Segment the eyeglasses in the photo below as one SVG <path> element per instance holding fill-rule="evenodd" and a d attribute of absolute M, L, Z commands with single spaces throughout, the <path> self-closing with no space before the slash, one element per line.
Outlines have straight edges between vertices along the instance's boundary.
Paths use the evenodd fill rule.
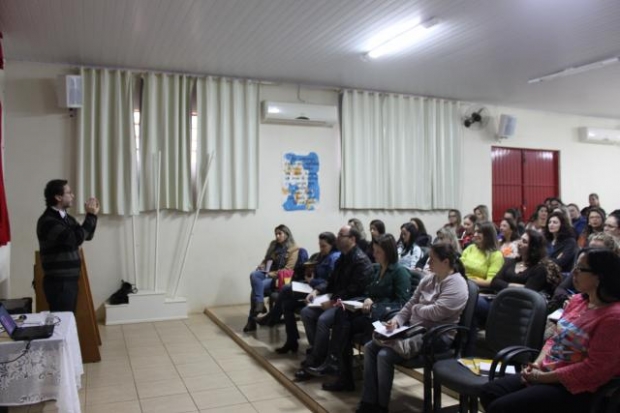
<path fill-rule="evenodd" d="M 347 238 L 352 236 L 348 234 L 344 234 L 338 233 L 337 236 L 339 238 Z"/>
<path fill-rule="evenodd" d="M 574 273 L 594 273 L 594 271 L 592 269 L 583 267 L 574 267 L 572 271 Z"/>
<path fill-rule="evenodd" d="M 609 224 L 605 224 L 604 227 L 605 228 L 615 229 L 619 227 L 617 226 L 616 226 Z"/>

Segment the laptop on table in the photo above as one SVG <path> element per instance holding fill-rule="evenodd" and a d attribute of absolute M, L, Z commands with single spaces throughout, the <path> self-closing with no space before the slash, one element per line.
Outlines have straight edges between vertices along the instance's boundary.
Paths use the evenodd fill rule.
<path fill-rule="evenodd" d="M 19 327 L 15 322 L 4 306 L 0 303 L 0 323 L 10 337 L 16 341 L 28 341 L 38 339 L 43 339 L 51 337 L 53 334 L 54 328 L 54 324 L 48 325 Z"/>

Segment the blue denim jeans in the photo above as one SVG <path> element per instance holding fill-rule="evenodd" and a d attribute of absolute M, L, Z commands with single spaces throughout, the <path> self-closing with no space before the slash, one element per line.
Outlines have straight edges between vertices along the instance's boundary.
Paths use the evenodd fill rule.
<path fill-rule="evenodd" d="M 319 364 L 324 360 L 327 355 L 329 344 L 330 332 L 335 320 L 335 315 L 337 308 L 331 308 L 324 311 L 318 307 L 306 307 L 302 309 L 300 314 L 306 333 L 309 343 L 312 347 L 313 351 L 311 356 L 312 360 L 315 364 Z"/>
<path fill-rule="evenodd" d="M 250 275 L 251 290 L 252 298 L 253 302 L 262 302 L 264 299 L 264 295 L 270 293 L 273 279 L 265 273 L 261 271 L 253 271 Z"/>
<path fill-rule="evenodd" d="M 364 376 L 362 396 L 362 402 L 387 408 L 389 404 L 394 375 L 394 365 L 402 363 L 406 360 L 389 348 L 377 346 L 373 341 L 369 341 L 364 347 Z"/>

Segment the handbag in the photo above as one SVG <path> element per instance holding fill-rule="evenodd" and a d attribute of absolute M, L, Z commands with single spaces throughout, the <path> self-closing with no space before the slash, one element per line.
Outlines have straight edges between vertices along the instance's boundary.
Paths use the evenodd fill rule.
<path fill-rule="evenodd" d="M 282 269 L 277 271 L 276 287 L 280 292 L 285 285 L 290 283 L 292 279 L 294 274 L 294 270 L 292 269 Z"/>
<path fill-rule="evenodd" d="M 405 359 L 410 359 L 418 355 L 423 345 L 423 336 L 426 330 L 422 327 L 418 328 L 414 328 L 395 338 L 386 338 L 373 331 L 372 339 L 373 343 L 380 347 L 390 348 L 400 356 Z"/>

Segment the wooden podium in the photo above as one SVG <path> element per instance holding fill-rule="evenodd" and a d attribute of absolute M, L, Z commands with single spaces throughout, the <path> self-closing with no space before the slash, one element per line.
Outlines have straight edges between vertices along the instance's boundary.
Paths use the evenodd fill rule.
<path fill-rule="evenodd" d="M 78 297 L 75 315 L 82 357 L 83 362 L 87 363 L 98 362 L 102 359 L 98 347 L 102 344 L 95 313 L 83 251 L 80 247 L 79 253 L 81 260 L 81 273 L 78 282 Z M 43 279 L 44 275 L 41 263 L 39 251 L 35 251 L 34 279 L 34 283 L 36 299 L 36 311 L 38 312 L 50 310 L 47 302 L 43 288 Z"/>

